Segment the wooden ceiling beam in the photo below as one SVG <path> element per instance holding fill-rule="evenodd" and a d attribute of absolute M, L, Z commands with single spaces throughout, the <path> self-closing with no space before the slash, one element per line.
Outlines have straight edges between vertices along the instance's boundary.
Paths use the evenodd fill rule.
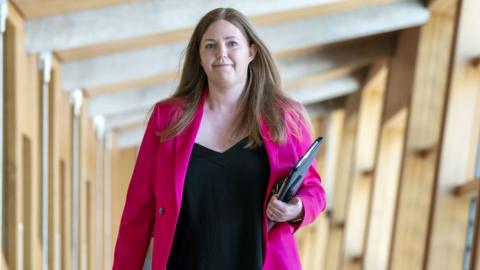
<path fill-rule="evenodd" d="M 141 1 L 139 0 L 84 0 L 80 1 L 76 0 L 12 0 L 19 9 L 23 16 L 27 19 L 32 19 L 44 17 L 66 13 L 77 12 L 92 9 L 97 9 L 119 4 L 131 3 Z"/>

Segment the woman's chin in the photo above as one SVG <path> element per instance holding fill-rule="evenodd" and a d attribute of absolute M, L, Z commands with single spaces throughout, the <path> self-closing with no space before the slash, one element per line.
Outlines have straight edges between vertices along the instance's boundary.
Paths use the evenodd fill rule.
<path fill-rule="evenodd" d="M 214 80 L 210 81 L 216 85 L 224 87 L 225 86 L 231 86 L 235 84 L 235 79 L 230 76 L 216 76 L 216 78 Z"/>

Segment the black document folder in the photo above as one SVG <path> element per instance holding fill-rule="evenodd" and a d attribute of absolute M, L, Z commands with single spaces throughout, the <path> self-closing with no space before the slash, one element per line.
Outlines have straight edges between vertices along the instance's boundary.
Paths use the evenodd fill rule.
<path fill-rule="evenodd" d="M 311 145 L 306 152 L 296 164 L 294 168 L 290 172 L 288 176 L 284 179 L 277 182 L 272 191 L 272 195 L 274 194 L 278 194 L 278 199 L 284 202 L 290 201 L 297 193 L 309 168 L 317 153 L 318 153 L 319 147 L 323 140 L 323 137 L 318 137 Z M 268 226 L 268 231 L 274 226 L 275 222 L 270 220 L 269 219 Z"/>

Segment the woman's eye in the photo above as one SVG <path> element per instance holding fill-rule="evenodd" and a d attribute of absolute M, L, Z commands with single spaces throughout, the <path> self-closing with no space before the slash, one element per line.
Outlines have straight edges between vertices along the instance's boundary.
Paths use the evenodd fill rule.
<path fill-rule="evenodd" d="M 239 44 L 235 41 L 229 41 L 228 44 L 228 46 L 232 47 L 237 45 Z"/>
<path fill-rule="evenodd" d="M 205 45 L 205 48 L 210 49 L 210 48 L 214 48 L 214 44 L 213 43 L 209 43 Z"/>

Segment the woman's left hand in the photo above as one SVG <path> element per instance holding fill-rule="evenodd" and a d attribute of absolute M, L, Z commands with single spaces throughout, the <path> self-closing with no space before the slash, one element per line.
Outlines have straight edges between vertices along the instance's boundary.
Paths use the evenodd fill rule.
<path fill-rule="evenodd" d="M 292 198 L 288 203 L 278 200 L 278 195 L 276 194 L 271 197 L 271 198 L 267 206 L 267 217 L 271 220 L 277 222 L 283 222 L 293 220 L 298 218 L 303 217 L 304 213 L 302 201 L 297 197 Z"/>

